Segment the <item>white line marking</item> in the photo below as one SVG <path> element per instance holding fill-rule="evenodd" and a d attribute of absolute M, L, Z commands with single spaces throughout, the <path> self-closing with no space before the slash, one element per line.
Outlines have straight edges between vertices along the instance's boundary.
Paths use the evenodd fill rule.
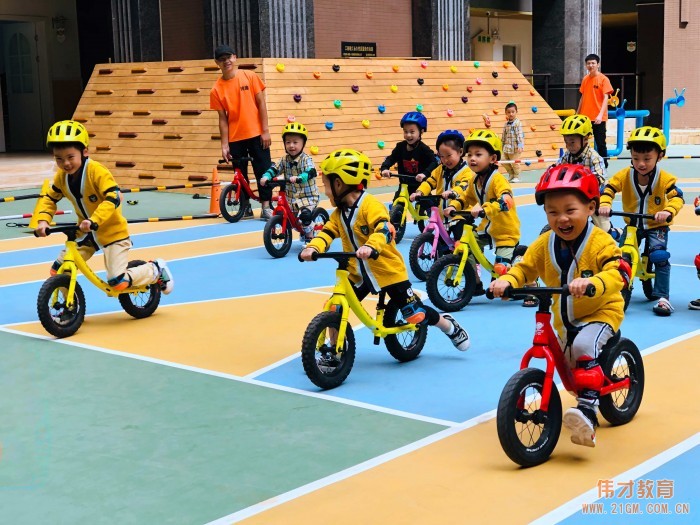
<path fill-rule="evenodd" d="M 636 479 L 661 466 L 692 449 L 700 444 L 700 432 L 691 437 L 625 472 L 613 478 L 616 487 L 619 482 L 627 482 Z M 582 510 L 582 505 L 588 503 L 592 503 L 600 499 L 598 492 L 598 488 L 594 488 L 580 495 L 541 517 L 531 522 L 531 525 L 545 525 L 558 523 L 578 512 Z"/>

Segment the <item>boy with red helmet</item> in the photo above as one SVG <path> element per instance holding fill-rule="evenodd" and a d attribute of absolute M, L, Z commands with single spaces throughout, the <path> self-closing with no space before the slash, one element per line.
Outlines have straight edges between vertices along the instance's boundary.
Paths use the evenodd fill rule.
<path fill-rule="evenodd" d="M 596 177 L 586 167 L 579 165 L 564 164 L 548 168 L 537 184 L 535 194 L 537 204 L 544 207 L 551 230 L 540 235 L 527 250 L 521 262 L 514 265 L 507 273 L 491 283 L 490 289 L 495 297 L 501 297 L 509 286 L 519 287 L 540 277 L 546 286 L 554 287 L 568 284 L 570 297 L 555 296 L 552 308 L 555 330 L 577 381 L 583 387 L 577 394 L 578 405 L 564 413 L 564 425 L 572 432 L 571 440 L 576 444 L 594 447 L 597 422 L 597 408 L 604 376 L 597 359 L 603 347 L 619 328 L 624 316 L 624 301 L 620 292 L 629 278 L 629 268 L 621 258 L 621 250 L 608 234 L 590 223 L 589 219 L 595 211 L 599 200 L 599 186 Z M 596 290 L 595 297 L 583 297 L 588 284 L 593 284 Z"/>
<path fill-rule="evenodd" d="M 700 298 L 690 301 L 687 308 L 694 310 L 700 310 Z M 695 213 L 696 215 L 700 215 L 700 195 L 694 199 Z M 695 257 L 694 261 L 697 271 L 698 278 L 700 279 L 700 253 Z"/>

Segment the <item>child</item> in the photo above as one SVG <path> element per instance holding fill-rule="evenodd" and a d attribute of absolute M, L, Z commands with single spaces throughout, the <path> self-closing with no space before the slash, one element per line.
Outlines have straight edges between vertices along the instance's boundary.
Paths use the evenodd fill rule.
<path fill-rule="evenodd" d="M 434 153 L 422 140 L 422 132 L 427 132 L 427 119 L 421 112 L 407 112 L 400 121 L 404 136 L 404 141 L 397 143 L 389 156 L 381 164 L 380 170 L 382 177 L 390 177 L 389 168 L 396 164 L 398 173 L 402 175 L 415 175 L 415 181 L 409 180 L 407 184 L 408 194 L 414 193 L 420 184 L 438 165 Z M 400 186 L 394 196 L 394 200 L 399 196 Z"/>
<path fill-rule="evenodd" d="M 595 447 L 595 428 L 598 424 L 596 413 L 604 377 L 603 372 L 597 360 L 601 349 L 619 328 L 623 318 L 624 301 L 620 292 L 629 280 L 629 266 L 621 264 L 621 250 L 610 236 L 588 222 L 595 211 L 599 197 L 599 187 L 595 176 L 582 165 L 564 165 L 550 167 L 543 175 L 534 190 L 537 205 L 543 205 L 551 230 L 540 235 L 528 248 L 521 262 L 514 265 L 507 273 L 491 283 L 490 290 L 495 297 L 501 297 L 508 286 L 519 287 L 539 277 L 544 281 L 545 286 L 558 287 L 567 282 L 571 297 L 555 296 L 553 301 L 554 327 L 576 381 L 585 388 L 577 392 L 578 407 L 567 410 L 563 417 L 563 423 L 572 432 L 571 439 L 574 444 Z M 596 287 L 595 298 L 583 297 L 589 283 Z"/>
<path fill-rule="evenodd" d="M 505 107 L 506 120 L 502 134 L 503 156 L 505 160 L 517 160 L 524 148 L 524 136 L 521 124 L 517 116 L 517 105 L 511 101 Z M 519 176 L 521 169 L 519 163 L 505 163 L 504 166 L 509 176 L 508 181 L 515 183 L 520 182 Z"/>
<path fill-rule="evenodd" d="M 310 261 L 314 251 L 324 253 L 335 238 L 340 237 L 344 251 L 356 252 L 357 260 L 350 260 L 350 279 L 353 283 L 356 295 L 361 300 L 370 293 L 377 293 L 381 290 L 386 291 L 391 300 L 401 305 L 401 311 L 405 320 L 415 324 L 424 323 L 437 326 L 449 337 L 453 345 L 460 351 L 466 351 L 470 345 L 470 339 L 466 331 L 448 314 L 441 315 L 434 309 L 422 303 L 411 287 L 404 261 L 393 240 L 394 232 L 385 206 L 366 190 L 372 171 L 371 161 L 363 153 L 350 149 L 341 149 L 331 153 L 321 164 L 322 177 L 325 193 L 336 208 L 322 230 L 299 255 L 303 260 Z M 376 251 L 380 256 L 374 260 L 369 257 Z"/>
<path fill-rule="evenodd" d="M 587 167 L 598 179 L 601 193 L 606 183 L 606 169 L 602 158 L 589 144 L 589 139 L 592 133 L 592 125 L 590 119 L 584 115 L 572 115 L 564 120 L 559 131 L 564 138 L 567 152 L 562 155 L 556 164 L 580 164 Z M 618 228 L 613 228 L 610 220 L 606 217 L 594 215 L 592 219 L 594 224 L 610 234 L 618 242 L 622 234 L 622 230 Z"/>
<path fill-rule="evenodd" d="M 312 213 L 319 201 L 319 192 L 315 181 L 316 171 L 312 157 L 303 152 L 308 136 L 308 132 L 304 125 L 296 122 L 286 124 L 283 130 L 282 137 L 286 154 L 276 165 L 272 165 L 261 177 L 261 186 L 265 185 L 267 181 L 281 174 L 290 184 L 286 185 L 285 192 L 292 210 L 297 213 L 304 230 L 304 237 L 303 242 L 307 243 L 313 238 L 314 228 L 312 221 Z"/>
<path fill-rule="evenodd" d="M 496 263 L 500 263 L 509 267 L 513 260 L 513 255 L 520 238 L 520 223 L 516 210 L 511 187 L 503 174 L 499 172 L 497 163 L 502 153 L 501 141 L 494 132 L 487 130 L 474 130 L 467 138 L 465 144 L 470 168 L 475 174 L 472 184 L 458 192 L 444 212 L 448 217 L 452 210 L 469 210 L 475 219 L 483 209 L 485 216 L 476 231 L 478 244 L 482 249 L 487 245 L 495 244 Z M 477 284 L 474 296 L 486 293 L 477 271 Z M 536 298 L 528 297 L 526 301 L 529 307 L 534 300 L 536 306 Z M 477 263 L 470 254 L 470 262 L 474 267 Z"/>
<path fill-rule="evenodd" d="M 628 140 L 627 148 L 631 151 L 632 167 L 625 168 L 614 175 L 608 182 L 601 196 L 599 214 L 606 217 L 610 215 L 612 203 L 616 193 L 621 192 L 623 211 L 654 215 L 654 220 L 638 221 L 638 241 L 645 239 L 650 262 L 654 265 L 655 271 L 653 294 L 658 301 L 653 308 L 654 313 L 660 316 L 670 316 L 674 309 L 669 300 L 670 272 L 670 254 L 667 250 L 669 230 L 669 223 L 684 205 L 683 193 L 676 185 L 676 177 L 658 168 L 657 163 L 665 156 L 666 146 L 666 139 L 661 130 L 647 125 L 633 130 Z M 628 224 L 630 219 L 624 218 Z"/>
<path fill-rule="evenodd" d="M 700 310 L 700 298 L 690 301 L 687 308 L 694 310 Z M 700 195 L 694 199 L 695 213 L 696 215 L 700 215 Z M 700 277 L 700 253 L 695 257 L 694 261 L 697 271 L 698 280 Z"/>
<path fill-rule="evenodd" d="M 165 294 L 169 294 L 174 288 L 173 276 L 162 258 L 127 270 L 128 252 L 132 246 L 127 228 L 127 223 L 122 215 L 119 189 L 111 173 L 101 164 L 88 158 L 89 137 L 86 128 L 80 123 L 68 120 L 55 123 L 48 131 L 47 146 L 51 148 L 58 168 L 52 185 L 47 194 L 41 196 L 37 205 L 38 226 L 35 231 L 36 236 L 44 237 L 57 208 L 57 204 L 64 196 L 70 200 L 78 217 L 80 230 L 85 234 L 78 240 L 78 249 L 84 260 L 90 259 L 99 248 L 103 250 L 108 283 L 111 288 L 118 291 L 124 290 L 132 286 L 142 286 L 158 283 Z M 63 262 L 65 254 L 63 249 L 51 267 L 50 274 L 55 275 Z"/>

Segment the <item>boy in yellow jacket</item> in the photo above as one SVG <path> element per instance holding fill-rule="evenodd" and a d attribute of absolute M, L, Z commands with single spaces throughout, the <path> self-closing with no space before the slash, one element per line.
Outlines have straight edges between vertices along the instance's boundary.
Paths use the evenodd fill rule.
<path fill-rule="evenodd" d="M 58 168 L 52 185 L 47 194 L 40 197 L 37 208 L 38 226 L 35 231 L 37 236 L 44 237 L 57 208 L 57 203 L 64 197 L 68 198 L 75 209 L 83 236 L 78 239 L 78 250 L 83 259 L 89 260 L 99 248 L 103 250 L 108 283 L 115 291 L 124 290 L 131 286 L 142 286 L 159 283 L 164 294 L 170 294 L 175 284 L 170 270 L 162 259 L 128 269 L 128 251 L 132 247 L 127 228 L 127 223 L 121 212 L 121 202 L 118 185 L 112 175 L 106 167 L 88 157 L 89 134 L 81 123 L 69 120 L 55 123 L 48 131 L 47 146 L 51 148 Z M 65 253 L 63 249 L 51 269 L 52 276 L 61 267 Z"/>
<path fill-rule="evenodd" d="M 372 172 L 371 160 L 365 155 L 353 149 L 340 149 L 331 153 L 321 164 L 322 177 L 325 193 L 336 208 L 321 231 L 300 254 L 301 260 L 312 261 L 313 251 L 321 253 L 327 251 L 334 239 L 340 236 L 344 252 L 356 252 L 357 259 L 350 259 L 349 271 L 356 295 L 360 301 L 370 293 L 378 293 L 383 290 L 400 306 L 403 317 L 409 323 L 435 325 L 449 337 L 453 345 L 460 351 L 466 351 L 470 345 L 470 339 L 466 331 L 448 314 L 442 315 L 421 301 L 412 289 L 404 261 L 393 240 L 395 231 L 390 222 L 387 208 L 372 195 L 365 191 Z M 370 258 L 375 251 L 380 255 L 376 259 Z"/>
<path fill-rule="evenodd" d="M 670 286 L 670 253 L 668 249 L 669 225 L 684 205 L 683 192 L 676 185 L 676 177 L 665 171 L 658 168 L 658 163 L 666 153 L 666 139 L 661 130 L 647 125 L 633 130 L 628 140 L 628 148 L 631 152 L 632 166 L 623 169 L 609 179 L 601 195 L 599 214 L 605 217 L 610 215 L 612 203 L 616 193 L 621 192 L 623 211 L 653 215 L 655 220 L 639 221 L 638 228 L 638 243 L 646 238 L 646 248 L 655 271 L 653 294 L 658 301 L 653 308 L 654 313 L 660 316 L 670 316 L 674 310 L 669 300 Z M 629 224 L 631 219 L 625 217 L 625 221 Z"/>
<path fill-rule="evenodd" d="M 567 282 L 571 295 L 567 297 L 555 296 L 552 306 L 553 325 L 576 381 L 582 388 L 577 394 L 578 407 L 567 410 L 563 418 L 564 425 L 572 432 L 571 439 L 574 443 L 591 447 L 595 447 L 595 428 L 598 424 L 596 415 L 604 374 L 597 360 L 602 348 L 619 328 L 624 316 L 624 301 L 620 292 L 629 280 L 629 266 L 621 262 L 621 250 L 609 235 L 588 221 L 596 209 L 599 197 L 599 186 L 596 177 L 586 167 L 579 165 L 564 164 L 550 167 L 543 175 L 535 189 L 536 203 L 544 206 L 550 230 L 540 235 L 528 248 L 521 262 L 514 265 L 507 273 L 491 283 L 490 289 L 495 297 L 501 297 L 508 286 L 519 287 L 540 277 L 547 287 L 558 287 Z M 583 297 L 588 284 L 593 284 L 597 290 L 594 297 Z"/>

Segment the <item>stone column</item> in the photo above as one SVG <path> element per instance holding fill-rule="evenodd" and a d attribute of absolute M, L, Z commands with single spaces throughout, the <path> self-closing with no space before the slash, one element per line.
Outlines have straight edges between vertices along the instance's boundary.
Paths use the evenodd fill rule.
<path fill-rule="evenodd" d="M 429 57 L 436 60 L 467 60 L 470 55 L 469 20 L 469 0 L 413 0 L 412 7 L 413 55 Z"/>
<path fill-rule="evenodd" d="M 123 62 L 161 61 L 162 57 L 160 13 L 159 0 L 112 0 L 113 37 L 114 43 L 115 61 Z"/>
<path fill-rule="evenodd" d="M 602 11 L 601 0 L 533 0 L 533 73 L 550 73 L 549 82 L 549 104 L 556 109 L 576 109 L 579 101 L 579 89 L 582 78 L 586 74 L 584 60 L 589 53 L 600 54 Z M 544 80 L 536 76 L 534 81 L 541 92 Z M 605 72 L 605 57 L 601 57 L 601 70 Z"/>

